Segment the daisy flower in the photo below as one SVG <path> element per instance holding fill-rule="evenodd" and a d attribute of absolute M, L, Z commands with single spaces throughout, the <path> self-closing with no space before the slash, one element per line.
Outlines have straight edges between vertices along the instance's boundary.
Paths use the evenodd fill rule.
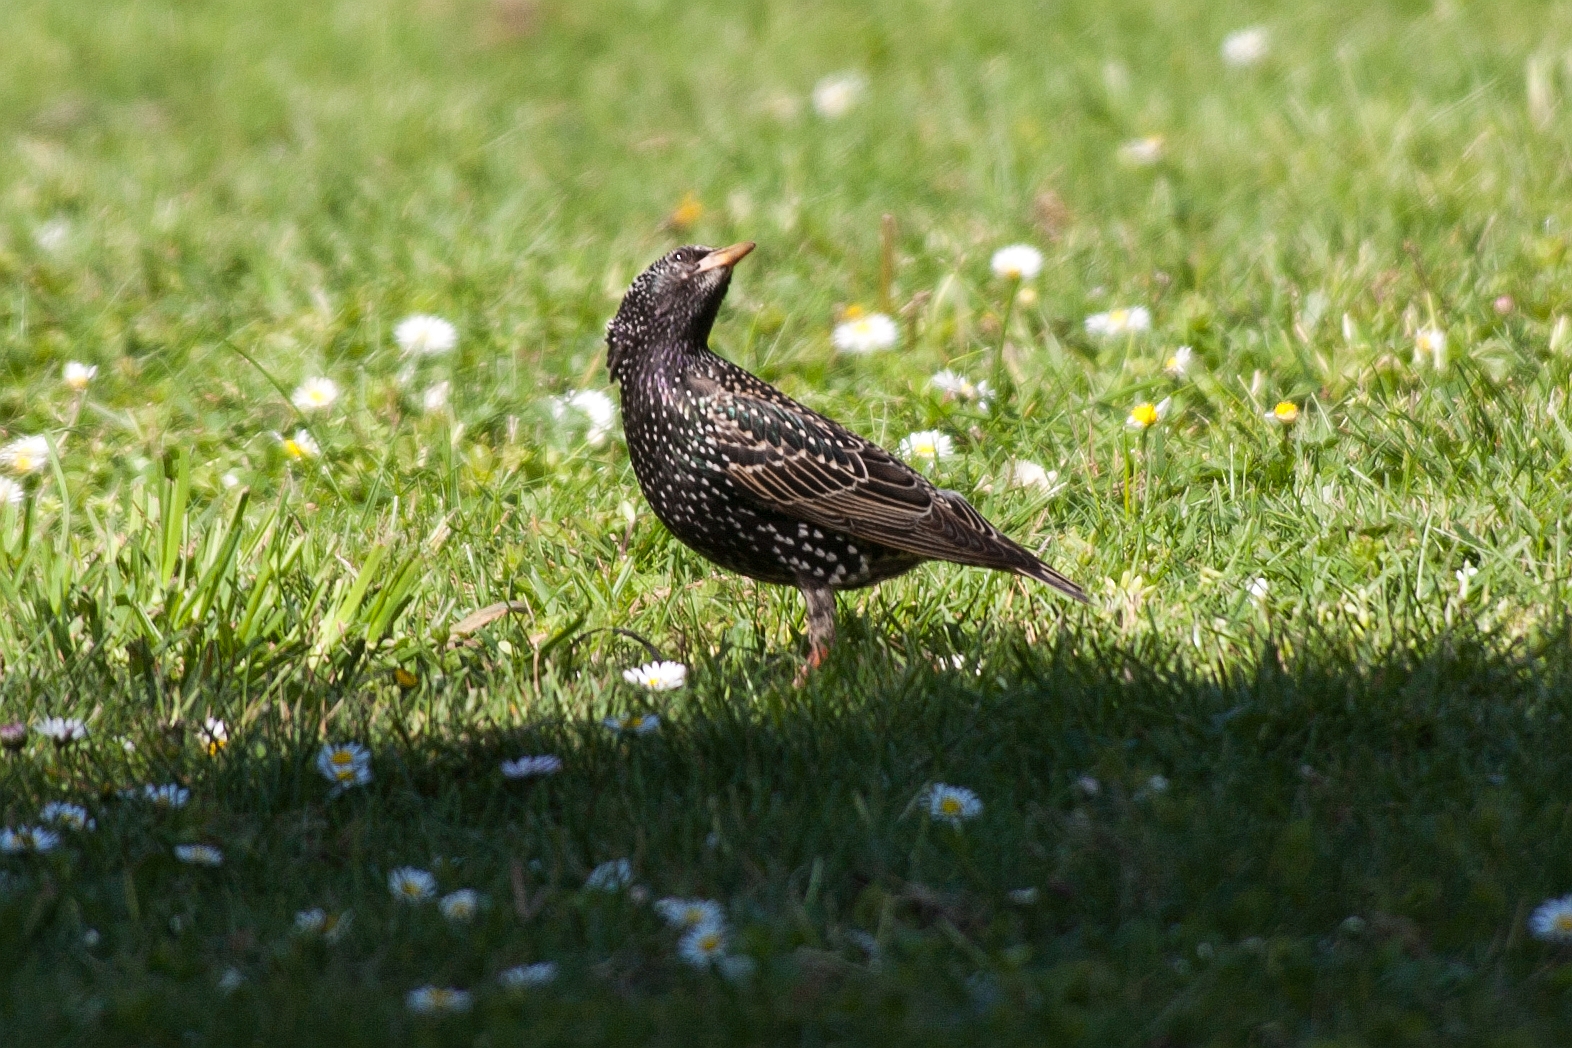
<path fill-rule="evenodd" d="M 1017 280 L 1029 280 L 1040 274 L 1043 264 L 1043 255 L 1037 248 L 1025 244 L 1017 244 L 998 249 L 991 258 L 991 269 L 995 276 L 1006 279 Z"/>
<path fill-rule="evenodd" d="M 155 786 L 148 784 L 143 787 L 143 797 L 157 807 L 171 809 L 183 808 L 190 800 L 190 790 L 177 784 L 168 784 L 160 786 Z"/>
<path fill-rule="evenodd" d="M 43 827 L 33 826 L 24 826 L 13 829 L 8 827 L 0 830 L 0 853 L 19 854 L 30 852 L 42 853 L 54 849 L 59 843 L 60 837 L 54 832 Z"/>
<path fill-rule="evenodd" d="M 631 886 L 633 876 L 631 866 L 627 859 L 617 859 L 602 863 L 593 870 L 586 879 L 585 889 L 604 892 L 617 892 Z"/>
<path fill-rule="evenodd" d="M 457 331 L 451 323 L 440 317 L 423 314 L 416 314 L 405 318 L 395 327 L 394 338 L 402 351 L 413 356 L 432 356 L 444 354 L 454 349 L 457 343 Z"/>
<path fill-rule="evenodd" d="M 1470 592 L 1473 578 L 1478 575 L 1478 568 L 1471 563 L 1465 563 L 1462 568 L 1454 573 L 1458 583 L 1460 600 L 1466 600 Z"/>
<path fill-rule="evenodd" d="M 649 734 L 659 729 L 661 719 L 655 714 L 632 714 L 627 716 L 611 716 L 603 719 L 603 725 L 614 733 L 621 734 L 625 732 L 629 732 L 640 735 Z"/>
<path fill-rule="evenodd" d="M 1048 494 L 1052 494 L 1062 489 L 1063 485 L 1059 483 L 1059 474 L 1057 470 L 1047 470 L 1039 464 L 1028 460 L 1015 459 L 1009 462 L 1005 467 L 1004 476 L 1007 486 L 1011 488 L 1035 488 Z"/>
<path fill-rule="evenodd" d="M 1290 401 L 1285 400 L 1279 402 L 1272 410 L 1265 413 L 1265 418 L 1274 423 L 1285 426 L 1291 425 L 1299 419 L 1301 412 L 1299 407 Z"/>
<path fill-rule="evenodd" d="M 57 253 L 68 247 L 72 232 L 70 223 L 61 217 L 49 221 L 38 227 L 34 234 L 34 242 L 42 249 L 51 253 Z"/>
<path fill-rule="evenodd" d="M 546 776 L 557 773 L 563 768 L 563 762 L 560 757 L 552 755 L 524 756 L 512 761 L 504 760 L 501 764 L 501 771 L 506 778 L 519 779 Z"/>
<path fill-rule="evenodd" d="M 1149 402 L 1140 402 L 1132 408 L 1126 420 L 1126 426 L 1132 429 L 1144 431 L 1157 423 L 1166 417 L 1171 407 L 1171 398 L 1165 398 L 1155 405 Z"/>
<path fill-rule="evenodd" d="M 174 854 L 177 859 L 184 863 L 209 867 L 216 867 L 222 864 L 224 858 L 220 849 L 209 845 L 201 844 L 185 844 L 174 846 Z"/>
<path fill-rule="evenodd" d="M 558 965 L 553 962 L 539 962 L 508 968 L 498 973 L 498 981 L 504 987 L 511 990 L 520 990 L 547 985 L 555 980 L 559 973 Z"/>
<path fill-rule="evenodd" d="M 1111 337 L 1148 331 L 1151 325 L 1150 313 L 1145 307 L 1117 308 L 1116 309 L 1088 316 L 1085 321 L 1085 328 L 1089 334 L 1099 337 Z"/>
<path fill-rule="evenodd" d="M 947 821 L 957 827 L 964 821 L 977 817 L 983 811 L 983 803 L 975 792 L 967 788 L 938 783 L 931 788 L 928 795 L 928 804 L 930 815 L 933 819 Z"/>
<path fill-rule="evenodd" d="M 1549 900 L 1540 905 L 1529 918 L 1528 924 L 1530 932 L 1537 938 L 1548 941 L 1559 942 L 1572 941 L 1572 895 Z"/>
<path fill-rule="evenodd" d="M 1425 327 L 1416 332 L 1415 337 L 1414 362 L 1418 365 L 1427 355 L 1435 370 L 1444 370 L 1447 362 L 1447 337 L 1444 331 L 1435 327 Z"/>
<path fill-rule="evenodd" d="M 72 830 L 83 831 L 95 829 L 96 824 L 83 806 L 65 802 L 48 802 L 40 810 L 40 820 L 45 823 L 58 825 Z"/>
<path fill-rule="evenodd" d="M 1177 348 L 1166 360 L 1164 364 L 1164 371 L 1170 377 L 1176 379 L 1182 379 L 1187 376 L 1194 362 L 1194 352 L 1190 346 L 1184 345 Z"/>
<path fill-rule="evenodd" d="M 1160 135 L 1152 135 L 1127 141 L 1118 148 L 1118 156 L 1120 161 L 1131 166 L 1149 166 L 1157 163 L 1163 158 L 1165 150 L 1165 138 Z"/>
<path fill-rule="evenodd" d="M 867 86 L 866 80 L 860 73 L 848 71 L 827 76 L 819 80 L 813 88 L 811 97 L 813 107 L 818 114 L 829 119 L 837 119 L 843 116 L 861 101 Z"/>
<path fill-rule="evenodd" d="M 394 898 L 400 901 L 412 904 L 427 901 L 436 894 L 436 879 L 431 873 L 417 868 L 409 867 L 400 867 L 391 871 L 388 879 L 389 889 Z"/>
<path fill-rule="evenodd" d="M 454 923 L 466 923 L 472 920 L 477 913 L 480 899 L 477 892 L 468 888 L 457 890 L 443 897 L 439 902 L 439 909 L 443 917 Z"/>
<path fill-rule="evenodd" d="M 1268 597 L 1270 588 L 1268 580 L 1263 577 L 1257 577 L 1248 584 L 1247 592 L 1252 599 L 1259 602 L 1264 602 Z"/>
<path fill-rule="evenodd" d="M 219 991 L 227 995 L 237 990 L 245 981 L 245 976 L 240 970 L 234 967 L 228 967 L 221 975 L 217 981 L 216 985 Z"/>
<path fill-rule="evenodd" d="M 902 440 L 897 451 L 904 459 L 917 461 L 925 465 L 932 465 L 954 456 L 954 442 L 950 436 L 942 432 L 934 430 L 913 432 Z"/>
<path fill-rule="evenodd" d="M 422 407 L 425 412 L 430 413 L 440 412 L 448 407 L 451 387 L 450 381 L 444 380 L 428 388 L 422 395 Z"/>
<path fill-rule="evenodd" d="M 20 504 L 25 496 L 24 488 L 14 480 L 6 477 L 0 477 L 0 506 Z"/>
<path fill-rule="evenodd" d="M 839 352 L 860 355 L 890 348 L 898 342 L 899 331 L 895 321 L 885 314 L 876 312 L 870 314 L 853 316 L 836 325 L 832 331 L 831 338 L 832 346 Z"/>
<path fill-rule="evenodd" d="M 84 391 L 95 376 L 98 370 L 96 366 L 90 366 L 78 361 L 70 361 L 65 364 L 63 370 L 63 380 L 66 386 L 72 390 L 78 392 Z"/>
<path fill-rule="evenodd" d="M 474 1005 L 471 993 L 460 989 L 431 986 L 425 986 L 410 991 L 406 996 L 406 1005 L 411 1012 L 425 1015 L 468 1011 Z"/>
<path fill-rule="evenodd" d="M 81 741 L 87 737 L 88 731 L 81 719 L 72 718 L 50 717 L 39 722 L 33 727 L 36 732 L 52 741 L 56 746 L 64 748 Z"/>
<path fill-rule="evenodd" d="M 320 447 L 307 429 L 299 428 L 292 437 L 278 436 L 285 455 L 290 459 L 296 461 L 320 457 L 321 452 Z"/>
<path fill-rule="evenodd" d="M 325 377 L 313 377 L 305 380 L 293 393 L 291 399 L 296 408 L 304 412 L 321 410 L 330 406 L 339 397 L 339 389 L 334 381 Z"/>
<path fill-rule="evenodd" d="M 228 742 L 227 725 L 222 719 L 207 717 L 198 732 L 198 736 L 210 756 L 216 756 L 218 752 L 226 747 Z"/>
<path fill-rule="evenodd" d="M 0 726 L 0 747 L 10 751 L 18 751 L 25 746 L 27 734 L 27 726 L 21 722 L 12 722 Z"/>
<path fill-rule="evenodd" d="M 16 474 L 23 475 L 40 471 L 48 464 L 49 444 L 46 438 L 40 434 L 16 439 L 0 448 L 0 466 Z"/>
<path fill-rule="evenodd" d="M 656 661 L 623 671 L 623 676 L 626 681 L 654 691 L 667 691 L 682 687 L 686 682 L 687 668 L 684 664 L 672 661 Z"/>
<path fill-rule="evenodd" d="M 1224 38 L 1221 48 L 1222 57 L 1228 65 L 1239 68 L 1251 67 L 1258 64 L 1266 58 L 1270 47 L 1270 37 L 1266 27 L 1256 26 L 1231 32 Z"/>
<path fill-rule="evenodd" d="M 724 924 L 724 916 L 719 903 L 710 900 L 696 899 L 665 898 L 656 902 L 653 907 L 656 913 L 671 926 L 680 929 Z"/>
<path fill-rule="evenodd" d="M 316 759 L 317 770 L 340 791 L 369 783 L 373 778 L 370 766 L 371 755 L 367 749 L 357 742 L 325 743 Z"/>
<path fill-rule="evenodd" d="M 975 401 L 985 410 L 992 396 L 992 390 L 986 380 L 975 382 L 952 370 L 944 369 L 933 375 L 929 381 L 930 385 L 941 392 L 946 399 L 957 399 L 967 401 Z"/>
<path fill-rule="evenodd" d="M 599 390 L 582 390 L 551 398 L 548 402 L 554 419 L 561 422 L 578 415 L 589 422 L 585 439 L 590 446 L 595 447 L 602 445 L 613 424 L 615 412 L 613 402 L 607 394 Z"/>
<path fill-rule="evenodd" d="M 346 934 L 353 922 L 353 913 L 349 910 L 334 915 L 318 907 L 297 912 L 294 921 L 294 930 L 297 935 L 306 936 L 319 936 L 329 943 L 337 942 Z"/>
<path fill-rule="evenodd" d="M 1101 790 L 1101 784 L 1096 778 L 1090 775 L 1083 775 L 1077 778 L 1074 785 L 1077 790 L 1088 798 L 1097 796 Z"/>
<path fill-rule="evenodd" d="M 683 960 L 697 967 L 706 967 L 724 957 L 726 953 L 727 944 L 727 934 L 723 924 L 693 926 L 683 935 L 678 945 L 678 954 Z"/>

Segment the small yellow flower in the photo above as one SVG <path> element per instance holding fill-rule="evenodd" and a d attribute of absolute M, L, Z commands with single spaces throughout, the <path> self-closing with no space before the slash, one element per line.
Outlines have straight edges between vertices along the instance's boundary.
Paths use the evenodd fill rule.
<path fill-rule="evenodd" d="M 704 204 L 690 191 L 685 194 L 668 218 L 668 224 L 672 229 L 680 232 L 692 226 L 702 218 L 705 212 Z"/>
<path fill-rule="evenodd" d="M 1127 421 L 1127 426 L 1134 429 L 1144 430 L 1156 424 L 1160 417 L 1157 407 L 1149 402 L 1141 402 L 1130 411 Z"/>
<path fill-rule="evenodd" d="M 314 458 L 320 455 L 320 447 L 307 430 L 303 428 L 297 430 L 293 437 L 281 437 L 281 446 L 286 456 L 292 460 L 298 461 L 306 459 Z"/>
<path fill-rule="evenodd" d="M 1292 402 L 1284 400 L 1279 402 L 1267 415 L 1268 419 L 1284 426 L 1289 426 L 1296 422 L 1300 415 L 1300 408 Z"/>

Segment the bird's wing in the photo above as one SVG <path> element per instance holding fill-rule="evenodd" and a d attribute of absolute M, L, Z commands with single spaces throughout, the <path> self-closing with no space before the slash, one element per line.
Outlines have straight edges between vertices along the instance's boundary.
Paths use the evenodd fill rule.
<path fill-rule="evenodd" d="M 715 465 L 765 506 L 792 518 L 930 558 L 1013 571 L 1038 577 L 1084 600 L 1078 588 L 998 531 L 957 493 L 940 490 L 886 450 L 764 386 L 752 395 L 705 379 L 690 380 L 695 393 L 709 401 L 705 413 L 713 427 Z"/>

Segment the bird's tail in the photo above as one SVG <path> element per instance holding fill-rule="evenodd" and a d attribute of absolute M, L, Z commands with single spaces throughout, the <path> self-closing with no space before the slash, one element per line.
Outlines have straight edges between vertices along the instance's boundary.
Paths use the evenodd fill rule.
<path fill-rule="evenodd" d="M 1022 575 L 1045 583 L 1065 594 L 1083 603 L 1090 603 L 1088 596 L 1082 588 L 1065 576 L 1033 556 L 1030 564 L 1017 566 L 1015 570 Z"/>

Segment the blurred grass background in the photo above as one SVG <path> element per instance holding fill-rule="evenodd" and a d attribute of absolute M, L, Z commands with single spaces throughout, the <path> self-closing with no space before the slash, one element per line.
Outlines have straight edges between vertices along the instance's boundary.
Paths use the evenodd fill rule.
<path fill-rule="evenodd" d="M 1523 938 L 1526 908 L 1569 885 L 1563 808 L 1567 546 L 1572 11 L 1557 4 L 1170 4 L 738 3 L 10 1 L 0 23 L 0 441 L 47 432 L 58 453 L 0 520 L 0 721 L 83 716 L 94 738 L 79 760 L 35 744 L 3 765 L 5 819 L 25 823 L 48 798 L 91 798 L 140 781 L 189 781 L 200 799 L 172 828 L 101 810 L 98 835 L 69 861 L 4 859 L 5 1021 L 35 1043 L 240 1043 L 257 1035 L 349 1043 L 478 1038 L 840 1041 L 983 1037 L 1071 1044 L 1563 1043 L 1566 957 Z M 848 643 L 804 696 L 788 691 L 802 622 L 796 596 L 717 576 L 648 517 L 617 439 L 596 448 L 551 415 L 546 397 L 604 383 L 601 330 L 629 279 L 673 244 L 757 239 L 716 328 L 719 350 L 888 446 L 921 427 L 951 432 L 962 453 L 938 472 L 1100 599 L 1086 615 L 1014 580 L 939 565 L 842 602 Z M 655 888 L 725 898 L 762 967 L 758 986 L 736 993 L 675 969 L 649 915 L 604 911 L 570 893 L 594 862 L 631 853 Z M 402 1014 L 401 993 L 436 977 L 480 987 L 502 965 L 541 955 L 565 962 L 561 994 L 525 1007 L 488 997 L 462 1027 L 425 1027 Z M 614 748 L 591 718 L 645 704 L 615 672 L 643 652 L 605 627 L 631 628 L 695 670 L 648 752 Z M 497 902 L 469 945 L 393 913 L 379 878 L 399 862 L 432 862 Z M 978 788 L 993 820 L 933 858 L 900 811 L 934 777 Z M 880 308 L 882 215 L 895 216 L 892 302 L 906 333 L 899 353 L 837 357 L 828 333 L 848 307 Z M 364 807 L 325 801 L 308 761 L 322 738 L 355 735 L 377 746 L 379 779 Z M 327 896 L 362 915 L 347 956 L 301 956 L 288 944 L 290 914 Z M 984 376 L 1003 335 L 1016 393 L 985 414 L 928 388 L 940 366 Z M 345 391 L 312 425 L 323 458 L 291 464 L 277 438 L 301 425 L 287 391 L 320 374 Z M 547 791 L 505 794 L 494 762 L 523 748 L 561 750 L 571 769 Z M 456 353 L 412 363 L 393 346 L 393 325 L 418 311 L 458 325 Z M 988 257 L 1014 241 L 1037 245 L 1048 266 L 1008 315 Z M 229 864 L 203 883 L 168 862 L 168 843 L 194 834 L 226 843 Z M 1098 341 L 1086 315 L 1133 304 L 1152 310 L 1150 335 Z M 844 117 L 815 111 L 813 85 L 850 70 L 866 88 Z M 1263 61 L 1232 68 L 1218 52 L 1227 33 L 1256 24 L 1270 33 Z M 1006 490 L 1001 474 L 1015 456 L 1058 470 L 1061 491 Z M 557 903 L 528 920 L 511 911 L 513 860 Z M 177 729 L 222 716 L 238 740 L 216 761 Z M 1172 396 L 1173 412 L 1142 441 L 1125 428 L 1132 404 Z M 468 638 L 452 635 L 464 613 L 504 599 L 521 610 Z M 853 926 L 902 944 L 880 967 L 846 943 Z M 99 366 L 84 396 L 59 381 L 67 359 Z M 1049 901 L 1022 918 L 1003 893 L 1030 884 Z M 1287 433 L 1261 417 L 1281 398 L 1304 409 Z M 1156 772 L 1174 783 L 1157 807 L 1132 799 Z M 1414 345 L 1426 327 L 1447 334 L 1444 365 Z M 450 410 L 422 411 L 422 389 L 450 381 Z M 1198 359 L 1182 380 L 1163 373 L 1181 343 Z M 220 998 L 216 974 L 233 966 L 249 989 Z M 1109 792 L 1090 802 L 1072 784 L 1095 772 Z M 1157 137 L 1152 163 L 1127 147 Z"/>

